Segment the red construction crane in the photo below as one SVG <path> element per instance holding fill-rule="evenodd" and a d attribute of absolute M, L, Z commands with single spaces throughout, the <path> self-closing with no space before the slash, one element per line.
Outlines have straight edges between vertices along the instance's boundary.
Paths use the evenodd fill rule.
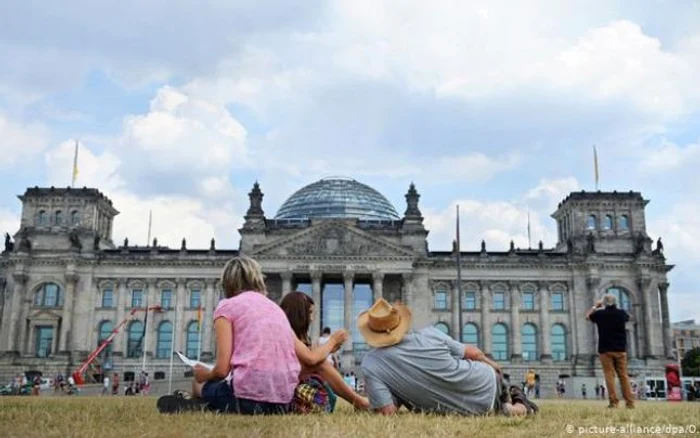
<path fill-rule="evenodd" d="M 72 374 L 74 380 L 77 385 L 83 385 L 85 382 L 83 376 L 88 367 L 107 346 L 112 342 L 114 338 L 126 324 L 126 323 L 130 321 L 137 312 L 145 312 L 147 311 L 162 312 L 162 307 L 158 305 L 156 306 L 151 306 L 147 308 L 135 308 L 130 311 L 129 315 L 117 325 L 106 339 L 93 351 L 90 354 L 86 360 L 79 369 Z"/>

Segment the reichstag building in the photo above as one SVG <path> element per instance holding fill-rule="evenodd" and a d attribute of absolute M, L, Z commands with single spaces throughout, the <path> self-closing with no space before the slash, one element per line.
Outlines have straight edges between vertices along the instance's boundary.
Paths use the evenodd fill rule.
<path fill-rule="evenodd" d="M 415 329 L 430 325 L 459 338 L 459 300 L 462 299 L 462 341 L 479 346 L 518 379 L 531 367 L 540 374 L 544 386 L 552 387 L 561 374 L 603 381 L 596 354 L 596 330 L 583 316 L 596 298 L 612 292 L 632 317 L 628 325 L 630 368 L 632 375 L 660 374 L 665 359 L 673 355 L 667 296 L 667 266 L 660 241 L 655 246 L 646 233 L 645 200 L 639 192 L 572 192 L 552 214 L 559 240 L 553 248 L 516 249 L 512 242 L 508 251 L 492 251 L 484 241 L 479 251 L 461 252 L 461 298 L 458 291 L 456 253 L 429 249 L 417 191 L 413 183 L 407 190 L 403 215 L 378 191 L 353 179 L 326 178 L 303 187 L 289 197 L 274 216 L 267 216 L 263 208 L 263 194 L 257 182 L 252 188 L 238 249 L 220 249 L 213 238 L 209 248 L 189 248 L 185 238 L 178 249 L 161 246 L 155 238 L 149 246 L 136 246 L 112 238 L 113 221 L 119 212 L 107 196 L 94 188 L 29 188 L 19 198 L 22 203 L 21 228 L 5 238 L 5 250 L 0 258 L 0 379 L 28 369 L 71 372 L 124 320 L 123 328 L 90 369 L 124 373 L 137 372 L 143 365 L 158 378 L 166 377 L 172 344 L 188 356 L 211 360 L 213 354 L 212 315 L 220 295 L 219 273 L 227 260 L 240 253 L 258 259 L 265 271 L 269 297 L 275 301 L 291 291 L 300 290 L 313 297 L 317 310 L 314 338 L 324 326 L 349 329 L 352 335 L 341 354 L 344 370 L 355 369 L 367 347 L 355 329 L 355 317 L 378 297 L 406 302 L 413 311 Z M 145 330 L 144 312 L 134 311 L 145 306 L 162 306 L 162 311 L 149 312 Z M 200 310 L 203 314 L 201 330 L 197 321 Z"/>

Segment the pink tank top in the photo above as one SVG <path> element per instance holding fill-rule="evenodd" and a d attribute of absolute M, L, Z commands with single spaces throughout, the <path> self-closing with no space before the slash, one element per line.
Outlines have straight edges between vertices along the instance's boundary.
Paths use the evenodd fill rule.
<path fill-rule="evenodd" d="M 233 326 L 233 353 L 231 359 L 234 395 L 239 398 L 274 403 L 291 403 L 299 377 L 300 365 L 295 353 L 294 344 L 295 336 L 285 314 L 278 305 L 259 292 L 248 291 L 231 298 L 221 300 L 214 313 L 214 319 L 224 316 Z"/>

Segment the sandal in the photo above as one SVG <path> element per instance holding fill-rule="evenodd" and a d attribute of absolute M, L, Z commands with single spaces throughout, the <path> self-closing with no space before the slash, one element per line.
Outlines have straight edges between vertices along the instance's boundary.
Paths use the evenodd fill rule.
<path fill-rule="evenodd" d="M 518 403 L 522 404 L 526 407 L 528 415 L 538 413 L 539 408 L 536 404 L 529 400 L 524 392 L 517 386 L 513 385 L 509 390 L 513 405 Z"/>

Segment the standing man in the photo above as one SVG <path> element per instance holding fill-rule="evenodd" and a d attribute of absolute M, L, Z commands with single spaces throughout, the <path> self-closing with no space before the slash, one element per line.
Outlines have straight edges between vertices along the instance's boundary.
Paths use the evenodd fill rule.
<path fill-rule="evenodd" d="M 595 387 L 595 391 L 596 399 L 598 399 L 600 395 L 600 386 L 596 383 Z"/>
<path fill-rule="evenodd" d="M 607 294 L 585 313 L 586 318 L 597 325 L 599 341 L 598 346 L 598 351 L 605 378 L 605 383 L 608 390 L 609 408 L 616 408 L 619 402 L 615 386 L 615 373 L 619 378 L 627 408 L 634 409 L 634 401 L 632 396 L 630 383 L 627 371 L 627 356 L 626 352 L 627 344 L 625 324 L 629 319 L 629 315 L 623 310 L 617 308 L 617 298 L 613 295 Z"/>
<path fill-rule="evenodd" d="M 528 397 L 531 398 L 534 396 L 534 392 L 536 381 L 536 377 L 535 373 L 533 369 L 529 369 L 529 370 L 526 374 L 525 378 L 527 394 Z"/>
<path fill-rule="evenodd" d="M 582 398 L 585 399 L 587 399 L 587 392 L 585 383 L 583 383 L 581 387 Z"/>

